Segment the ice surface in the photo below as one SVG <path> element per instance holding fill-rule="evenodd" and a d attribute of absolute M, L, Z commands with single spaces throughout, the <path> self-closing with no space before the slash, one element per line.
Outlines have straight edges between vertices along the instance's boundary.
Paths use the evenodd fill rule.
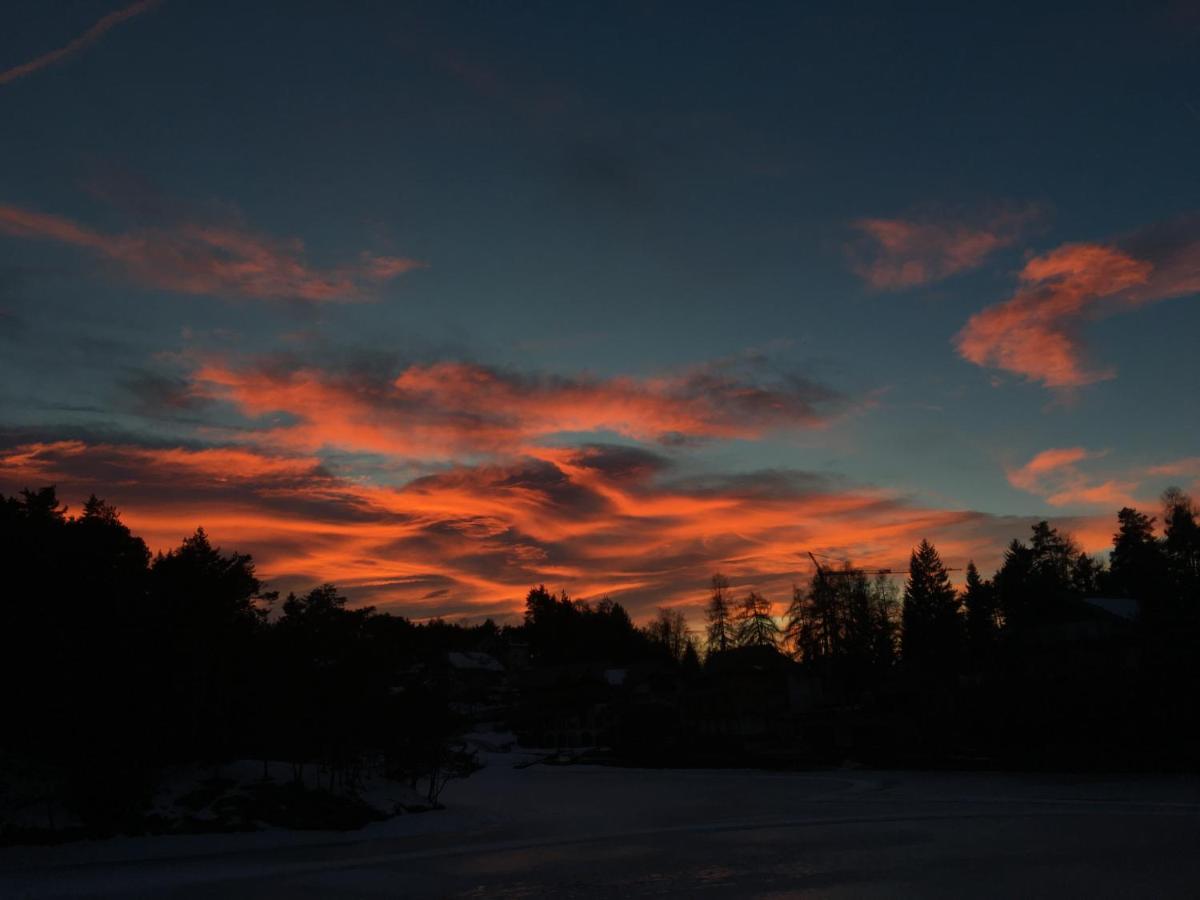
<path fill-rule="evenodd" d="M 780 895 L 831 897 L 959 896 L 1197 896 L 1200 887 L 1200 780 L 1191 777 L 1069 776 L 972 773 L 908 773 L 849 771 L 779 773 L 739 770 L 653 770 L 582 766 L 514 766 L 521 754 L 489 754 L 486 769 L 446 790 L 446 811 L 396 817 L 355 832 L 269 832 L 118 839 L 46 848 L 10 848 L 0 853 L 0 897 L 98 896 L 427 896 Z"/>

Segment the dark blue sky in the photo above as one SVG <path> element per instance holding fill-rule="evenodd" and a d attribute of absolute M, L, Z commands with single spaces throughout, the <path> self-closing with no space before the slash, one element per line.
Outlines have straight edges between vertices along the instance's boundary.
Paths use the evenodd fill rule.
<path fill-rule="evenodd" d="M 988 557 L 1033 517 L 1056 516 L 1099 551 L 1116 508 L 1200 479 L 1196 336 L 1200 331 L 1200 8 L 1195 3 L 1054 5 L 740 4 L 43 2 L 13 0 L 0 16 L 0 414 L 5 491 L 38 479 L 57 481 L 69 501 L 101 488 L 155 544 L 216 520 L 278 580 L 332 578 L 380 601 L 447 611 L 502 606 L 533 579 L 647 603 L 683 599 L 703 572 L 722 566 L 744 583 L 783 584 L 804 569 L 791 558 L 806 546 L 896 563 L 926 531 L 955 554 Z M 589 446 L 603 465 L 581 467 L 562 456 Z M 645 453 L 635 478 L 621 460 Z"/>

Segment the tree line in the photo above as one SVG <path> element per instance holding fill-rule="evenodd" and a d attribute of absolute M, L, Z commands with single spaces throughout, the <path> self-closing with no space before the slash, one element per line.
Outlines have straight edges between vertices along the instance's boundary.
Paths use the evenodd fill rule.
<path fill-rule="evenodd" d="M 887 572 L 873 577 L 846 561 L 840 568 L 818 566 L 807 585 L 795 588 L 780 624 L 773 615 L 772 604 L 752 589 L 739 601 L 730 595 L 728 578 L 714 574 L 705 614 L 703 650 L 709 654 L 745 646 L 770 646 L 789 653 L 800 662 L 816 666 L 836 663 L 866 670 L 900 663 L 913 670 L 960 667 L 966 657 L 990 654 L 998 643 L 1068 616 L 1079 601 L 1092 596 L 1136 601 L 1136 614 L 1150 631 L 1189 635 L 1200 623 L 1200 528 L 1195 501 L 1176 487 L 1163 493 L 1163 533 L 1156 533 L 1156 518 L 1129 507 L 1120 509 L 1108 565 L 1083 551 L 1071 537 L 1043 521 L 1033 525 L 1028 543 L 1015 538 L 1006 549 L 999 570 L 985 580 L 972 560 L 967 563 L 964 590 L 957 591 L 936 547 L 925 539 L 912 551 L 902 593 Z"/>
<path fill-rule="evenodd" d="M 657 660 L 674 667 L 683 684 L 659 683 L 654 742 L 667 750 L 652 757 L 656 764 L 687 758 L 708 739 L 696 728 L 722 729 L 723 723 L 698 721 L 722 714 L 732 723 L 738 711 L 712 712 L 741 690 L 744 708 L 756 707 L 754 692 L 783 692 L 785 675 L 810 699 L 789 728 L 773 729 L 770 739 L 790 742 L 794 758 L 828 762 L 853 754 L 883 765 L 972 763 L 1009 766 L 1197 768 L 1200 757 L 1200 529 L 1194 502 L 1174 488 L 1163 495 L 1162 525 L 1155 516 L 1130 508 L 1120 509 L 1107 562 L 1083 552 L 1072 537 L 1044 521 L 1033 525 L 1026 540 L 1013 539 L 990 577 L 968 561 L 962 588 L 956 587 L 936 546 L 924 540 L 912 551 L 904 579 L 868 573 L 850 563 L 818 567 L 781 610 L 753 588 L 736 596 L 726 576 L 713 575 L 701 627 L 693 630 L 679 607 L 661 607 L 644 627 L 636 627 L 620 603 L 605 599 L 591 604 L 535 587 L 527 597 L 524 625 L 512 633 L 528 643 L 536 664 L 548 666 Z M 559 691 L 539 694 L 536 702 L 580 710 L 593 684 L 566 679 Z M 690 722 L 680 707 L 704 707 Z"/>
<path fill-rule="evenodd" d="M 818 567 L 807 584 L 797 587 L 781 617 L 772 617 L 771 604 L 754 591 L 735 601 L 724 576 L 714 575 L 701 639 L 708 658 L 747 646 L 767 647 L 794 660 L 808 676 L 821 679 L 832 706 L 869 732 L 872 715 L 883 731 L 861 741 L 888 762 L 907 757 L 916 761 L 967 755 L 995 760 L 999 755 L 1023 765 L 1052 764 L 1166 765 L 1194 768 L 1200 764 L 1200 601 L 1200 523 L 1193 499 L 1174 487 L 1162 495 L 1162 519 L 1127 506 L 1119 511 L 1107 563 L 1083 552 L 1071 537 L 1044 521 L 1033 525 L 1027 541 L 1013 539 L 992 577 L 984 577 L 972 560 L 967 564 L 963 589 L 957 590 L 935 545 L 923 540 L 913 551 L 902 587 L 889 575 L 871 576 L 850 564 Z"/>

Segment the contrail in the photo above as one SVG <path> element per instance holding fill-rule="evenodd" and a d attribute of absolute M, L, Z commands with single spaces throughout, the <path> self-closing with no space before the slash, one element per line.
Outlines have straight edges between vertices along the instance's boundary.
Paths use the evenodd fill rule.
<path fill-rule="evenodd" d="M 70 55 L 85 48 L 99 39 L 113 27 L 150 9 L 158 4 L 159 0 L 140 0 L 124 8 L 107 14 L 79 36 L 63 46 L 27 62 L 6 70 L 0 73 L 0 87 L 43 68 L 59 62 Z"/>

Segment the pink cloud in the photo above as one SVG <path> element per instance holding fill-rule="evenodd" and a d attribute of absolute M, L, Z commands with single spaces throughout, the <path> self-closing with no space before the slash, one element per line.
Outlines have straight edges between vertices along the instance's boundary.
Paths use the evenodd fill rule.
<path fill-rule="evenodd" d="M 8 84 L 43 68 L 56 64 L 96 42 L 107 32 L 118 24 L 148 11 L 158 4 L 158 0 L 141 0 L 119 10 L 107 14 L 80 35 L 61 47 L 46 53 L 32 60 L 0 72 L 0 86 Z"/>
<path fill-rule="evenodd" d="M 902 289 L 932 283 L 978 267 L 991 254 L 1015 243 L 1021 231 L 1036 214 L 1032 208 L 1018 213 L 1008 212 L 996 215 L 983 224 L 876 218 L 860 219 L 853 226 L 865 235 L 866 242 L 850 248 L 853 268 L 872 287 L 882 290 Z"/>
<path fill-rule="evenodd" d="M 51 240 L 84 249 L 119 267 L 125 275 L 143 286 L 186 294 L 245 297 L 255 299 L 298 299 L 319 302 L 352 300 L 366 296 L 370 289 L 426 264 L 407 258 L 362 254 L 357 263 L 324 270 L 306 262 L 304 242 L 296 238 L 280 239 L 253 233 L 241 227 L 188 224 L 116 234 L 105 233 L 60 216 L 0 204 L 0 232 L 19 238 Z"/>
<path fill-rule="evenodd" d="M 1095 455 L 1080 447 L 1071 448 L 1053 448 L 1039 452 L 1025 465 L 1007 472 L 1008 481 L 1014 486 L 1027 491 L 1036 492 L 1041 479 L 1049 473 L 1073 467 L 1076 463 Z"/>

